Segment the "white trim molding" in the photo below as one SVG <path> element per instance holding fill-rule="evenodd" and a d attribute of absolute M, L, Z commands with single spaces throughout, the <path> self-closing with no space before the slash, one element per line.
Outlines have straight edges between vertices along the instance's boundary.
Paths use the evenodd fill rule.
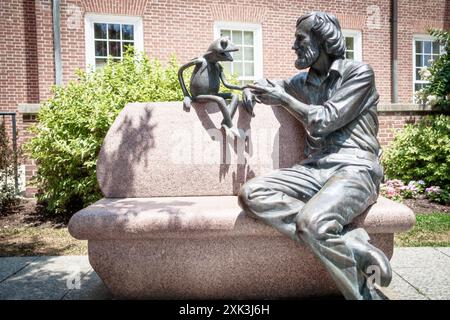
<path fill-rule="evenodd" d="M 137 16 L 109 15 L 103 15 L 99 14 L 87 13 L 85 16 L 85 46 L 86 68 L 89 71 L 91 67 L 95 69 L 95 52 L 94 29 L 94 23 L 106 23 L 129 24 L 134 26 L 134 47 L 137 53 L 145 51 L 144 50 L 143 29 L 142 18 Z"/>
<path fill-rule="evenodd" d="M 416 84 L 424 84 L 428 83 L 428 81 L 417 79 L 416 78 L 416 41 L 433 41 L 433 42 L 437 40 L 436 38 L 428 34 L 415 34 L 413 35 L 412 44 L 412 70 L 413 74 L 412 81 L 413 91 L 412 89 L 413 95 L 413 102 L 416 98 L 415 96 L 416 90 L 415 88 Z M 440 44 L 439 51 L 439 55 L 442 55 L 444 52 L 444 47 Z M 420 55 L 424 55 L 423 51 Z M 433 49 L 430 50 L 433 51 Z"/>
<path fill-rule="evenodd" d="M 253 80 L 261 79 L 263 76 L 263 51 L 262 32 L 262 28 L 260 24 L 246 23 L 239 22 L 221 21 L 214 21 L 214 39 L 220 38 L 220 29 L 232 30 L 249 31 L 253 32 L 254 36 L 254 73 Z M 252 80 L 252 79 L 243 78 L 242 80 Z"/>
<path fill-rule="evenodd" d="M 349 29 L 342 29 L 342 33 L 344 37 L 352 37 L 354 40 L 354 59 L 352 60 L 358 61 L 362 61 L 362 34 L 361 30 Z"/>

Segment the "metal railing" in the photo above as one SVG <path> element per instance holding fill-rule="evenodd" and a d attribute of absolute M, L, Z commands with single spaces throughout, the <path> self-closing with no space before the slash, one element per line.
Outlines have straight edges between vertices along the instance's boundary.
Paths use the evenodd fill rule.
<path fill-rule="evenodd" d="M 17 147 L 17 132 L 16 113 L 12 112 L 0 112 L 0 124 L 2 123 L 6 126 L 6 117 L 10 117 L 11 119 L 12 141 L 13 150 L 14 164 L 14 184 L 16 195 L 19 191 L 18 170 Z M 5 170 L 5 183 L 7 183 L 8 179 L 8 170 Z"/>

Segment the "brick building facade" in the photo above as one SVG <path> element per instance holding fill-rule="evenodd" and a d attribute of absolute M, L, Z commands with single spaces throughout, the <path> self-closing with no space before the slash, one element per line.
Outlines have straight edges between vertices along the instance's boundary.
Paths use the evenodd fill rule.
<path fill-rule="evenodd" d="M 392 128 L 400 128 L 408 121 L 413 121 L 425 113 L 413 104 L 414 79 L 415 67 L 421 65 L 414 59 L 422 59 L 422 64 L 435 53 L 433 45 L 426 36 L 428 27 L 450 29 L 450 0 L 374 0 L 370 1 L 352 0 L 341 1 L 335 0 L 256 0 L 252 1 L 222 0 L 212 2 L 203 0 L 190 1 L 170 0 L 60 0 L 59 9 L 60 60 L 61 68 L 55 68 L 54 39 L 54 8 L 52 0 L 1 0 L 0 5 L 0 88 L 0 112 L 9 111 L 18 113 L 19 145 L 27 138 L 26 129 L 38 104 L 50 96 L 50 86 L 55 83 L 55 75 L 60 72 L 63 84 L 72 79 L 76 68 L 86 68 L 87 61 L 98 61 L 88 56 L 90 51 L 97 49 L 97 28 L 92 39 L 88 24 L 100 28 L 96 23 L 119 24 L 122 33 L 134 21 L 134 46 L 140 44 L 148 55 L 166 62 L 171 54 L 176 54 L 178 61 L 186 61 L 205 51 L 218 32 L 242 31 L 242 38 L 252 32 L 248 56 L 253 58 L 239 66 L 254 76 L 261 75 L 270 78 L 284 78 L 297 72 L 293 64 L 295 56 L 291 49 L 296 19 L 302 14 L 315 10 L 330 12 L 337 16 L 349 40 L 349 54 L 370 64 L 375 71 L 377 88 L 380 94 L 380 141 L 385 146 L 393 137 Z M 392 104 L 392 2 L 398 5 L 398 38 L 397 104 Z M 109 34 L 104 41 L 109 53 L 116 49 Z M 29 178 L 35 169 L 31 161 L 27 159 L 26 174 Z M 262 54 L 257 58 L 258 48 L 262 49 Z M 121 33 L 121 41 L 127 38 Z"/>

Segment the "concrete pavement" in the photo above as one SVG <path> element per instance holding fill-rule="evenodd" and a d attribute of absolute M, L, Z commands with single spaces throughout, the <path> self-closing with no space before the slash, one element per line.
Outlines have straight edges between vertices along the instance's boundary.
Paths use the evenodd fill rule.
<path fill-rule="evenodd" d="M 57 256 L 51 257 L 44 256 L 40 257 L 0 257 L 0 300 L 19 299 L 48 299 L 52 300 L 109 299 L 113 298 L 90 265 L 87 256 Z M 394 255 L 391 261 L 394 273 L 391 285 L 387 288 L 383 288 L 382 292 L 390 299 L 427 300 L 433 300 L 450 299 L 450 247 L 440 248 L 423 247 L 419 248 L 409 248 L 403 247 L 394 249 Z"/>

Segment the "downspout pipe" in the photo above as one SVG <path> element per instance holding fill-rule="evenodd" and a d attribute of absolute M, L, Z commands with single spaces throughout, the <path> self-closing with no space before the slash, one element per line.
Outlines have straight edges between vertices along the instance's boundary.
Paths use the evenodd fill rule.
<path fill-rule="evenodd" d="M 398 103 L 398 4 L 397 0 L 391 0 L 391 103 Z"/>
<path fill-rule="evenodd" d="M 52 3 L 53 28 L 54 60 L 55 84 L 60 86 L 62 83 L 62 74 L 61 51 L 61 45 L 60 10 L 60 0 L 53 0 Z"/>

